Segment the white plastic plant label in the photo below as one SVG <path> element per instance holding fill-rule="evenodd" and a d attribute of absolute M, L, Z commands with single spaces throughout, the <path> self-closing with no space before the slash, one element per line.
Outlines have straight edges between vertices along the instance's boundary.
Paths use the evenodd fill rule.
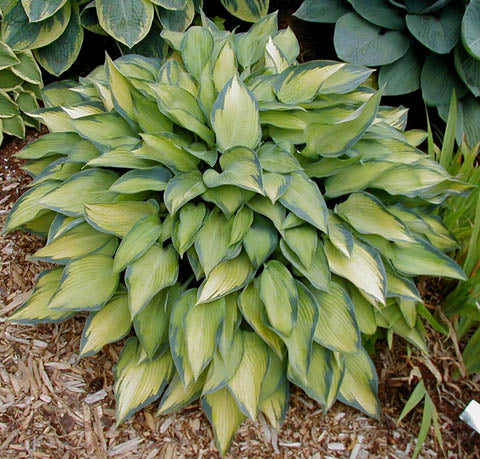
<path fill-rule="evenodd" d="M 480 403 L 476 402 L 477 401 L 472 400 L 465 409 L 460 416 L 461 421 L 462 420 L 472 428 L 478 433 L 480 433 Z"/>

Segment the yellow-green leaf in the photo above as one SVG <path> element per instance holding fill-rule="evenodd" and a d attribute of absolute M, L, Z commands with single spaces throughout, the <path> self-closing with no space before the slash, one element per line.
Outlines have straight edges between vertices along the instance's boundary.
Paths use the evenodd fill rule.
<path fill-rule="evenodd" d="M 83 330 L 80 345 L 80 356 L 84 357 L 92 355 L 99 351 L 107 344 L 118 341 L 129 333 L 131 326 L 131 322 L 130 313 L 128 307 L 128 298 L 125 292 L 114 296 L 104 307 L 96 312 L 92 312 L 87 320 Z"/>
<path fill-rule="evenodd" d="M 177 257 L 177 253 L 171 245 L 165 248 L 158 245 L 153 245 L 139 258 L 132 263 L 128 265 L 125 276 L 125 280 L 129 293 L 129 305 L 132 317 L 133 317 L 145 307 L 159 291 L 176 283 L 178 277 L 179 269 Z"/>
<path fill-rule="evenodd" d="M 51 299 L 48 307 L 53 310 L 64 310 L 75 311 L 88 310 L 93 311 L 101 309 L 110 299 L 114 294 L 117 288 L 119 281 L 119 274 L 113 271 L 113 259 L 109 256 L 98 254 L 94 254 L 79 259 L 70 263 L 65 267 L 59 287 Z"/>

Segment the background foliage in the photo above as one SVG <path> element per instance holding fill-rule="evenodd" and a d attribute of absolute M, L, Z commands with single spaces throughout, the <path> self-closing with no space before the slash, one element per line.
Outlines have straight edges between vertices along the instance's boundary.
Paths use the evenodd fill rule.
<path fill-rule="evenodd" d="M 461 143 L 463 134 L 471 147 L 480 141 L 480 106 L 477 99 L 480 94 L 480 50 L 477 43 L 480 32 L 480 0 L 328 0 L 305 0 L 295 15 L 307 21 L 323 23 L 335 23 L 334 43 L 337 56 L 344 61 L 370 66 L 381 67 L 378 74 L 379 87 L 384 87 L 384 95 L 401 95 L 421 89 L 423 97 L 428 106 L 435 107 L 443 120 L 447 121 L 449 102 L 454 89 L 458 97 L 457 120 L 457 141 Z"/>

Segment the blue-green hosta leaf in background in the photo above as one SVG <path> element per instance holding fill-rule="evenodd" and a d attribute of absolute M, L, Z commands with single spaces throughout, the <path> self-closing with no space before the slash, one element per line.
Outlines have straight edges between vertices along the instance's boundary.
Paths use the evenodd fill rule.
<path fill-rule="evenodd" d="M 416 303 L 422 301 L 412 279 L 421 274 L 463 279 L 463 270 L 443 252 L 456 250 L 456 241 L 436 215 L 437 206 L 450 195 L 468 194 L 470 187 L 416 148 L 427 135 L 417 130 L 406 131 L 406 109 L 381 106 L 381 92 L 371 88 L 370 70 L 359 65 L 325 61 L 297 64 L 298 44 L 291 31 L 278 31 L 275 14 L 270 14 L 241 34 L 219 31 L 211 22 L 180 32 L 162 34 L 177 49 L 165 63 L 135 55 L 110 60 L 77 82 L 54 83 L 43 90 L 44 107 L 27 113 L 42 120 L 52 132 L 27 146 L 18 156 L 29 161 L 25 167 L 36 178 L 8 215 L 3 231 L 25 230 L 48 235 L 47 243 L 34 257 L 60 265 L 41 276 L 31 297 L 12 316 L 13 322 L 62 322 L 78 311 L 90 312 L 81 341 L 81 355 L 89 355 L 129 334 L 114 370 L 118 422 L 122 422 L 150 402 L 160 399 L 159 415 L 177 410 L 198 399 L 212 424 L 217 447 L 224 454 L 242 420 L 264 418 L 277 429 L 286 414 L 290 382 L 301 388 L 327 411 L 338 399 L 378 418 L 376 371 L 362 345 L 362 334 L 374 334 L 379 327 L 408 340 L 422 352 L 426 350 Z M 0 46 L 7 65 L 28 81 L 39 77 L 28 50 L 20 56 Z M 0 91 L 1 123 L 20 116 L 16 101 Z M 181 12 L 178 1 L 151 3 L 169 15 Z M 472 123 L 465 97 L 459 106 L 464 124 Z M 460 58 L 466 79 L 473 84 L 475 71 Z M 432 94 L 441 96 L 441 85 L 432 85 Z"/>
<path fill-rule="evenodd" d="M 381 28 L 372 24 L 365 20 L 355 13 L 350 13 L 341 17 L 337 22 L 334 39 L 335 47 L 338 56 L 343 60 L 357 64 L 372 66 L 385 65 L 394 62 L 403 56 L 407 51 L 409 47 L 409 40 L 401 31 L 388 31 L 384 34 Z M 354 48 L 352 42 L 356 44 Z"/>
<path fill-rule="evenodd" d="M 302 20 L 320 23 L 335 23 L 333 41 L 337 55 L 343 60 L 352 63 L 379 67 L 378 85 L 385 95 L 400 95 L 410 93 L 420 88 L 427 105 L 436 107 L 442 118 L 446 121 L 452 90 L 455 89 L 459 106 L 465 101 L 469 119 L 465 124 L 462 119 L 463 112 L 460 107 L 456 128 L 458 144 L 464 136 L 470 146 L 480 142 L 480 135 L 475 123 L 480 86 L 477 67 L 480 61 L 480 1 L 420 0 L 305 0 L 295 14 Z M 301 143 L 302 139 L 300 135 L 296 143 Z"/>

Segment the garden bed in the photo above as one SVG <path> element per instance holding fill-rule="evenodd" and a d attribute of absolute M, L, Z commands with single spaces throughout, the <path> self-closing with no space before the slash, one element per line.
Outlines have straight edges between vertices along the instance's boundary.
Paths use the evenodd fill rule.
<path fill-rule="evenodd" d="M 155 418 L 155 405 L 150 406 L 119 427 L 115 427 L 115 405 L 112 387 L 112 366 L 122 346 L 109 345 L 99 355 L 78 361 L 79 342 L 84 319 L 78 316 L 60 325 L 23 326 L 9 324 L 5 319 L 27 296 L 37 275 L 46 265 L 31 259 L 31 254 L 43 244 L 39 239 L 29 234 L 16 232 L 0 238 L 1 269 L 0 274 L 0 449 L 2 458 L 34 457 L 39 458 L 122 457 L 135 458 L 218 457 L 207 419 L 196 403 L 177 414 Z M 292 390 L 290 407 L 280 432 L 274 433 L 263 423 L 244 422 L 234 441 L 228 457 L 358 457 L 409 457 L 414 448 L 422 413 L 421 406 L 398 427 L 395 423 L 416 381 L 410 378 L 412 366 L 419 366 L 438 410 L 445 449 L 450 457 L 480 457 L 480 437 L 457 418 L 465 406 L 480 390 L 480 380 L 471 378 L 451 379 L 458 361 L 451 341 L 431 331 L 430 335 L 431 363 L 407 357 L 404 342 L 395 338 L 392 352 L 385 349 L 384 342 L 374 358 L 379 376 L 379 396 L 383 406 L 383 420 L 377 422 L 340 403 L 336 403 L 328 415 L 323 415 L 319 405 L 298 389 Z M 12 156 L 24 145 L 19 140 L 7 144 L 0 153 L 0 226 L 4 221 L 8 211 L 30 181 L 21 168 L 21 161 Z M 422 451 L 423 457 L 436 457 L 442 453 L 439 447 L 429 438 Z M 27 141 L 31 141 L 37 136 L 30 134 Z"/>

